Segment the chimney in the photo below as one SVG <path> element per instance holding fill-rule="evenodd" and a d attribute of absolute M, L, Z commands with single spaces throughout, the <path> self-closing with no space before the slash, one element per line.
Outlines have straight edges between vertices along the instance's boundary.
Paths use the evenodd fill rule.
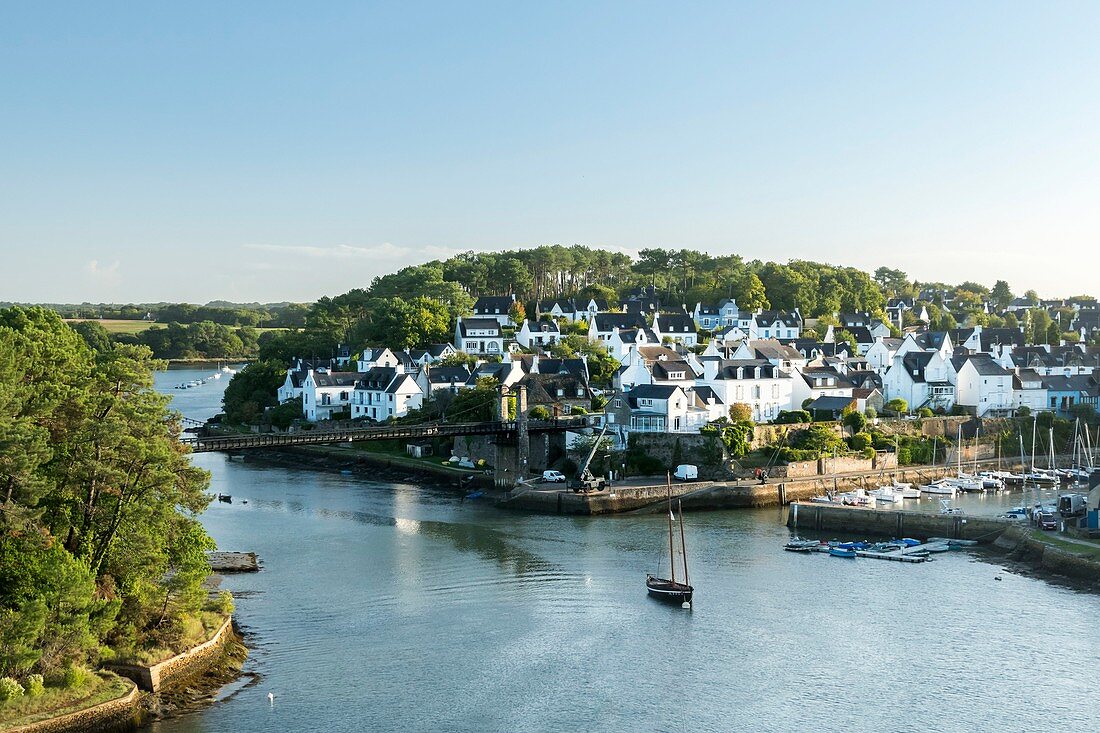
<path fill-rule="evenodd" d="M 535 353 L 532 357 L 531 369 L 531 373 L 539 373 L 539 354 Z"/>
<path fill-rule="evenodd" d="M 715 359 L 709 359 L 703 362 L 703 378 L 705 382 L 711 382 L 715 380 L 717 376 L 719 364 L 719 360 Z"/>

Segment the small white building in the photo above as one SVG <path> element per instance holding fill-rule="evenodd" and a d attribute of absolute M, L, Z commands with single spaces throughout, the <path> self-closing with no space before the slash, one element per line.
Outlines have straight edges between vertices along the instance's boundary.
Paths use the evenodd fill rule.
<path fill-rule="evenodd" d="M 1012 413 L 1014 409 L 1013 373 L 998 364 L 989 355 L 981 354 L 965 358 L 957 369 L 956 394 L 956 404 L 967 408 L 980 418 L 989 415 L 1007 415 Z"/>
<path fill-rule="evenodd" d="M 511 317 L 510 312 L 515 302 L 515 294 L 507 296 L 483 296 L 477 299 L 473 308 L 473 318 L 478 319 L 495 319 L 500 327 L 515 325 Z"/>
<path fill-rule="evenodd" d="M 698 331 L 694 318 L 686 313 L 654 313 L 652 330 L 661 342 L 666 338 L 687 348 L 691 348 L 698 344 Z"/>
<path fill-rule="evenodd" d="M 541 347 L 546 347 L 556 343 L 560 340 L 561 336 L 557 322 L 550 318 L 545 317 L 535 322 L 525 318 L 515 337 L 518 344 L 526 348 Z"/>
<path fill-rule="evenodd" d="M 414 376 L 405 372 L 402 366 L 396 367 L 375 367 L 361 375 L 355 383 L 351 403 L 351 418 L 367 418 L 381 423 L 393 417 L 402 417 L 411 409 L 416 409 L 422 406 L 424 393 Z"/>
<path fill-rule="evenodd" d="M 500 324 L 496 318 L 458 318 L 456 324 L 454 347 L 459 351 L 474 355 L 483 356 L 502 355 L 506 353 L 505 338 Z"/>
<path fill-rule="evenodd" d="M 361 375 L 357 372 L 332 372 L 325 368 L 309 369 L 302 383 L 302 407 L 303 417 L 311 422 L 329 419 L 335 414 L 348 410 L 351 402 L 351 396 L 356 382 Z"/>

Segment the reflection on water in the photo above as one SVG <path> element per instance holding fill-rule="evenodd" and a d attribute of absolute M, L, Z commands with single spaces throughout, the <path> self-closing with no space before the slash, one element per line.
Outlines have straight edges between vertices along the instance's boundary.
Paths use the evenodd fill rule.
<path fill-rule="evenodd" d="M 586 518 L 510 514 L 425 487 L 367 482 L 348 476 L 263 467 L 205 453 L 194 460 L 213 473 L 214 490 L 234 495 L 233 504 L 213 503 L 202 519 L 223 549 L 258 551 L 264 570 L 226 580 L 238 593 L 238 615 L 256 646 L 246 666 L 263 680 L 195 714 L 157 725 L 162 731 L 570 731 L 593 728 L 610 731 L 996 730 L 1089 730 L 1100 711 L 1089 672 L 1100 663 L 1099 598 L 1003 571 L 962 551 L 920 565 L 840 560 L 781 552 L 787 533 L 780 510 L 688 514 L 686 528 L 697 601 L 691 612 L 649 601 L 643 578 L 668 549 L 663 515 Z"/>

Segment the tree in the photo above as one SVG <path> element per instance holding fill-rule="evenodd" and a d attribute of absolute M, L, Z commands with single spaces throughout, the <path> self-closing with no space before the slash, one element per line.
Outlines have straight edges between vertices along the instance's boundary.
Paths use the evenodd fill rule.
<path fill-rule="evenodd" d="M 739 402 L 731 405 L 729 412 L 729 417 L 732 422 L 752 422 L 753 418 L 753 413 L 750 404 Z"/>
<path fill-rule="evenodd" d="M 276 361 L 257 361 L 247 365 L 233 376 L 223 395 L 223 407 L 225 414 L 225 421 L 230 424 L 260 424 L 266 409 L 278 405 L 277 392 L 287 377 L 287 369 Z"/>
<path fill-rule="evenodd" d="M 527 317 L 525 308 L 521 302 L 517 301 L 512 304 L 512 305 L 509 311 L 509 315 L 512 320 L 517 326 L 522 324 L 522 323 Z"/>
<path fill-rule="evenodd" d="M 886 267 L 880 267 L 875 270 L 873 280 L 881 287 L 884 292 L 894 295 L 905 289 L 908 284 L 908 279 L 906 273 L 900 270 Z"/>
<path fill-rule="evenodd" d="M 888 401 L 884 406 L 885 409 L 899 415 L 908 412 L 908 402 L 902 398 L 895 398 Z"/>
<path fill-rule="evenodd" d="M 451 422 L 486 422 L 498 419 L 496 412 L 496 404 L 499 397 L 498 392 L 499 382 L 492 378 L 480 378 L 475 387 L 461 390 L 456 394 L 446 412 L 447 420 Z"/>
<path fill-rule="evenodd" d="M 854 433 L 858 433 L 864 430 L 867 424 L 867 419 L 864 414 L 856 410 L 848 410 L 842 417 L 842 423 Z"/>
<path fill-rule="evenodd" d="M 990 293 L 990 299 L 995 306 L 1000 310 L 1005 310 L 1009 305 L 1014 297 L 1008 283 L 1003 280 L 997 280 L 994 285 Z"/>

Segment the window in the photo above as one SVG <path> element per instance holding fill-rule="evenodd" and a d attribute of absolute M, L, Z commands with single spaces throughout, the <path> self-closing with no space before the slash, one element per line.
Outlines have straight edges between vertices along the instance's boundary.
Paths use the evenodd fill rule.
<path fill-rule="evenodd" d="M 772 397 L 774 398 L 778 398 L 779 396 L 779 388 L 778 384 L 774 384 L 772 387 Z"/>
<path fill-rule="evenodd" d="M 622 401 L 620 398 L 616 398 L 613 402 L 613 406 L 616 408 L 621 408 L 622 406 Z"/>
<path fill-rule="evenodd" d="M 761 389 L 759 385 L 755 385 L 753 389 L 753 395 L 754 399 L 760 399 L 761 395 Z"/>

